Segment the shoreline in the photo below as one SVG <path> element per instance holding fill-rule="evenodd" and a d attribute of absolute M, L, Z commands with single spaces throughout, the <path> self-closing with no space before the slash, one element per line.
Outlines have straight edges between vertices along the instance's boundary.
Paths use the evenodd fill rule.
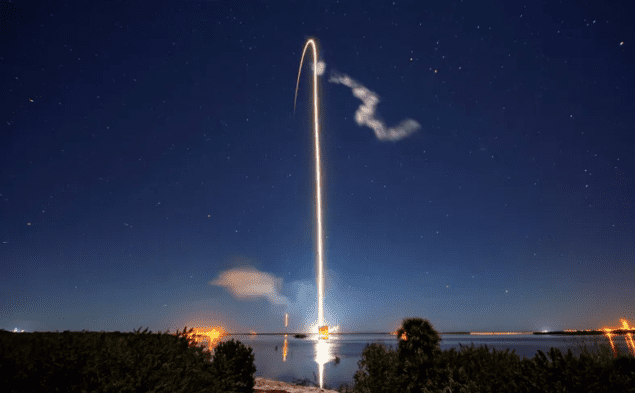
<path fill-rule="evenodd" d="M 256 383 L 253 390 L 257 393 L 266 392 L 273 393 L 340 393 L 336 390 L 332 390 L 322 389 L 318 387 L 302 386 L 279 381 L 273 379 L 261 377 L 255 377 Z"/>

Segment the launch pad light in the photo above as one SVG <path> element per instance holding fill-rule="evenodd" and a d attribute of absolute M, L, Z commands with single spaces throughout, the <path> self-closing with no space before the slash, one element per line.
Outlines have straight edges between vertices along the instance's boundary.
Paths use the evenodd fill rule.
<path fill-rule="evenodd" d="M 322 339 L 328 339 L 328 326 L 326 325 L 319 327 L 319 338 Z"/>

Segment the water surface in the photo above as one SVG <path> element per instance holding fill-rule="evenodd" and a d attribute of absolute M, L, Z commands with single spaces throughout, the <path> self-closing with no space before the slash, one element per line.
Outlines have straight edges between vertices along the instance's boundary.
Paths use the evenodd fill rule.
<path fill-rule="evenodd" d="M 224 340 L 233 338 L 252 348 L 254 354 L 256 370 L 255 376 L 270 378 L 290 383 L 299 380 L 309 379 L 319 387 L 319 366 L 315 359 L 320 356 L 325 360 L 323 371 L 323 384 L 336 389 L 342 384 L 353 385 L 353 376 L 358 369 L 358 362 L 366 345 L 376 341 L 382 343 L 388 348 L 396 349 L 398 342 L 396 335 L 380 334 L 341 334 L 329 336 L 329 340 L 317 340 L 317 335 L 309 335 L 303 339 L 298 339 L 289 334 L 286 338 L 287 348 L 285 359 L 284 355 L 285 335 L 234 335 L 225 337 Z M 442 335 L 440 347 L 443 351 L 452 348 L 459 350 L 461 345 L 478 347 L 482 345 L 499 350 L 514 350 L 520 357 L 533 358 L 539 349 L 546 353 L 552 346 L 566 353 L 567 347 L 572 347 L 572 352 L 578 356 L 580 352 L 573 340 L 582 340 L 582 336 L 518 335 Z M 593 340 L 603 343 L 609 343 L 603 336 L 583 337 L 589 346 Z M 625 352 L 627 347 L 622 344 L 619 338 L 614 342 Z M 337 365 L 334 360 L 336 355 L 341 359 Z"/>

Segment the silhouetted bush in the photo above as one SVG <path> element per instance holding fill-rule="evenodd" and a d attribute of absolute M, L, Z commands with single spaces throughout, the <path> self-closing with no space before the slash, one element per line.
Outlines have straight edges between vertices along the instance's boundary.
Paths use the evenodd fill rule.
<path fill-rule="evenodd" d="M 507 350 L 503 351 L 491 350 L 486 346 L 475 348 L 473 344 L 468 347 L 460 346 L 459 352 L 453 348 L 442 352 L 437 356 L 429 383 L 430 391 L 439 391 L 448 388 L 452 391 L 487 392 L 507 391 L 514 392 L 533 392 L 537 391 L 530 378 L 525 375 L 525 365 L 515 352 Z"/>
<path fill-rule="evenodd" d="M 453 349 L 441 351 L 438 345 L 440 340 L 438 334 L 427 321 L 419 319 L 405 320 L 399 332 L 399 346 L 397 350 L 387 349 L 380 343 L 367 345 L 358 364 L 359 368 L 354 377 L 355 385 L 351 391 L 358 393 L 373 393 L 396 392 L 446 393 L 517 392 L 521 393 L 602 392 L 635 392 L 635 358 L 619 352 L 615 359 L 611 350 L 602 345 L 596 353 L 592 353 L 583 346 L 581 356 L 574 356 L 569 348 L 565 355 L 558 348 L 552 348 L 546 354 L 539 350 L 533 359 L 521 359 L 514 351 L 490 349 L 486 346 L 475 348 L 473 344 L 468 347 L 461 346 L 459 351 Z"/>
<path fill-rule="evenodd" d="M 255 367 L 251 350 L 246 348 L 238 341 L 219 344 L 212 360 L 210 352 L 198 346 L 189 335 L 193 330 L 166 334 L 154 334 L 139 330 L 131 333 L 77 332 L 50 333 L 46 332 L 11 334 L 0 334 L 0 386 L 10 388 L 9 392 L 103 392 L 181 392 L 186 393 L 253 392 Z"/>
<path fill-rule="evenodd" d="M 391 349 L 386 349 L 382 343 L 373 343 L 366 346 L 362 354 L 362 358 L 358 363 L 359 369 L 354 376 L 355 385 L 354 392 L 393 393 L 399 390 L 395 389 L 400 385 L 398 374 L 398 362 L 397 353 Z"/>
<path fill-rule="evenodd" d="M 239 341 L 232 339 L 231 340 L 219 343 L 214 352 L 212 363 L 212 373 L 216 382 L 216 391 L 220 393 L 243 392 L 253 392 L 253 388 L 255 384 L 254 374 L 256 370 L 254 363 L 254 356 L 251 348 L 245 346 Z"/>

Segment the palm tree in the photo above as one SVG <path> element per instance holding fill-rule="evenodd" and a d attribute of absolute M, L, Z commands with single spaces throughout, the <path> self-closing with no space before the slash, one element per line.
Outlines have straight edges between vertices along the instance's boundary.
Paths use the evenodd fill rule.
<path fill-rule="evenodd" d="M 398 349 L 399 357 L 402 361 L 407 358 L 412 359 L 416 354 L 421 353 L 427 356 L 428 360 L 432 360 L 435 354 L 440 352 L 440 344 L 441 339 L 439 335 L 435 330 L 429 321 L 421 318 L 408 318 L 403 321 L 402 326 L 397 333 L 399 338 Z"/>

